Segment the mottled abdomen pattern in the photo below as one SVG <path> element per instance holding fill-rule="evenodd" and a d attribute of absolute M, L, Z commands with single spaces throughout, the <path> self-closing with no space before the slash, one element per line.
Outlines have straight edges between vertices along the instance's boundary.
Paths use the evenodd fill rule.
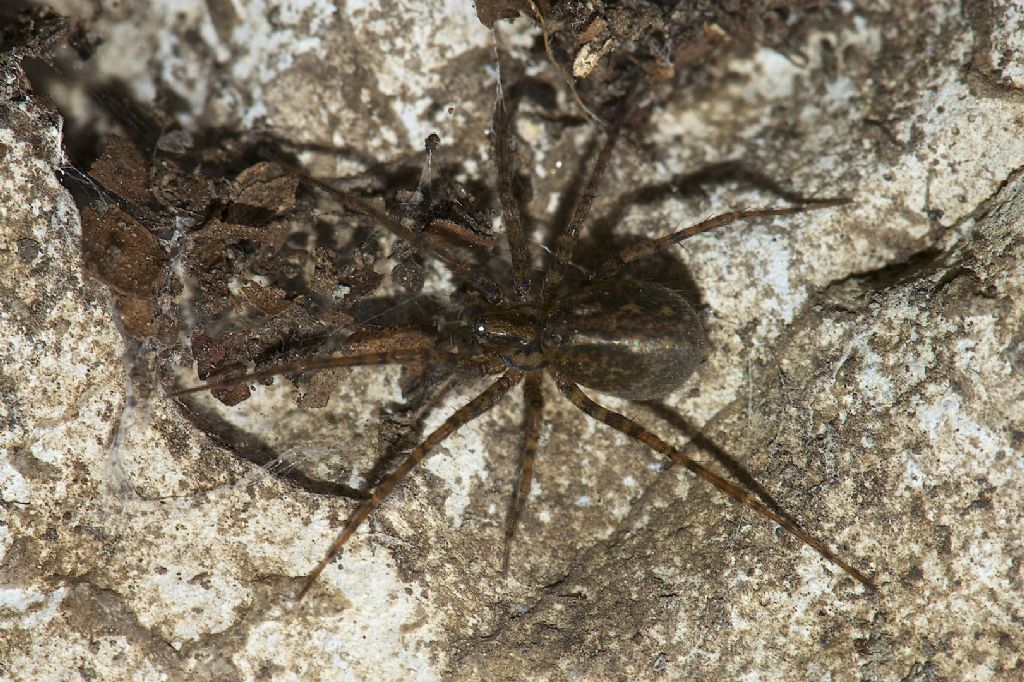
<path fill-rule="evenodd" d="M 644 400 L 662 397 L 679 388 L 704 358 L 705 336 L 696 312 L 677 292 L 657 283 L 622 280 L 613 280 L 593 284 L 563 298 L 546 322 L 541 338 L 542 350 L 549 365 L 575 382 L 597 390 L 628 399 Z"/>

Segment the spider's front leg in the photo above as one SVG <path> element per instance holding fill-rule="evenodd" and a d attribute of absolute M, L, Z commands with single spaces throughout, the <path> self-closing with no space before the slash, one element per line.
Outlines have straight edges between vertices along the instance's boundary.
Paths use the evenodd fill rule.
<path fill-rule="evenodd" d="M 513 180 L 514 168 L 512 148 L 514 129 L 513 122 L 519 101 L 518 88 L 512 88 L 507 102 L 501 97 L 495 102 L 493 115 L 494 151 L 497 170 L 497 190 L 502 210 L 503 222 L 510 250 L 512 269 L 514 296 L 516 303 L 526 303 L 531 295 L 530 265 L 525 233 L 523 228 L 520 208 L 513 190 Z"/>
<path fill-rule="evenodd" d="M 587 183 L 576 205 L 570 220 L 559 237 L 554 250 L 554 257 L 544 278 L 542 293 L 543 305 L 545 309 L 552 305 L 564 280 L 566 270 L 571 264 L 583 225 L 588 215 L 621 130 L 623 118 L 621 114 L 608 132 L 608 136 L 600 151 Z"/>
<path fill-rule="evenodd" d="M 850 203 L 850 199 L 839 198 L 805 203 L 793 206 L 731 211 L 713 216 L 693 225 L 661 237 L 643 240 L 636 244 L 623 250 L 605 262 L 591 274 L 591 279 L 603 279 L 613 276 L 629 263 L 651 255 L 672 245 L 677 244 L 689 238 L 738 221 L 773 216 L 791 215 L 813 210 L 844 205 Z"/>
<path fill-rule="evenodd" d="M 176 397 L 203 391 L 233 386 L 271 377 L 295 373 L 320 371 L 338 368 L 403 364 L 447 363 L 456 366 L 468 362 L 457 354 L 441 350 L 419 328 L 409 325 L 400 325 L 371 330 L 361 330 L 350 335 L 346 340 L 339 355 L 307 358 L 270 365 L 242 374 L 230 374 L 212 379 L 196 386 L 175 390 L 168 393 L 168 397 Z"/>

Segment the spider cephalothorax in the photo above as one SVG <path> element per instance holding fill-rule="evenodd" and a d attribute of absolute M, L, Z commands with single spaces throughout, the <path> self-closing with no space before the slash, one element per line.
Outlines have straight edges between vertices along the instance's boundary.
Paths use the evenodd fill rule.
<path fill-rule="evenodd" d="M 240 378 L 213 381 L 175 394 L 187 393 L 273 375 L 326 368 L 426 362 L 498 375 L 496 379 L 422 440 L 355 511 L 301 590 L 300 599 L 365 519 L 435 446 L 468 422 L 488 411 L 516 386 L 522 384 L 525 398 L 524 433 L 518 476 L 505 526 L 503 565 L 507 570 L 512 540 L 530 490 L 543 413 L 542 382 L 547 374 L 566 398 L 585 413 L 680 464 L 739 503 L 772 520 L 871 590 L 872 582 L 799 527 L 773 503 L 763 500 L 701 465 L 632 419 L 607 409 L 584 394 L 581 385 L 634 401 L 663 397 L 682 386 L 705 356 L 705 336 L 697 314 L 681 295 L 663 285 L 621 278 L 623 266 L 689 237 L 738 220 L 789 214 L 845 203 L 841 200 L 725 213 L 656 239 L 643 241 L 619 253 L 597 268 L 581 286 L 570 286 L 564 277 L 625 117 L 619 115 L 609 131 L 572 216 L 554 246 L 552 259 L 541 278 L 534 278 L 519 209 L 512 190 L 511 110 L 500 99 L 495 107 L 493 125 L 499 196 L 510 255 L 511 286 L 502 287 L 484 271 L 459 259 L 453 250 L 408 227 L 385 211 L 356 196 L 295 172 L 306 182 L 336 197 L 346 208 L 370 218 L 408 244 L 422 256 L 442 262 L 471 293 L 477 312 L 471 327 L 478 353 L 455 352 L 443 345 L 410 347 L 407 338 L 397 333 L 377 344 L 375 352 L 352 351 L 333 357 L 314 358 L 263 369 Z"/>
<path fill-rule="evenodd" d="M 473 324 L 474 334 L 483 348 L 497 355 L 506 366 L 523 371 L 550 369 L 581 385 L 627 399 L 646 400 L 663 397 L 680 387 L 690 376 L 703 358 L 705 343 L 704 333 L 696 313 L 680 294 L 658 283 L 613 279 L 592 283 L 556 299 L 552 308 L 545 313 L 530 305 L 496 306 Z"/>

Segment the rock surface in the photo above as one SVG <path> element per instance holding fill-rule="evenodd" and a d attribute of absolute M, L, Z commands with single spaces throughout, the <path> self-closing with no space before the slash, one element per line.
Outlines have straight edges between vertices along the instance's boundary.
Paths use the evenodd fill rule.
<path fill-rule="evenodd" d="M 589 679 L 1017 679 L 1022 671 L 1024 477 L 1024 63 L 1020 4 L 997 1 L 972 10 L 949 0 L 878 9 L 853 1 L 802 34 L 798 45 L 725 50 L 688 82 L 659 98 L 648 129 L 625 136 L 595 206 L 588 251 L 606 254 L 636 235 L 657 235 L 723 210 L 783 203 L 789 194 L 851 197 L 851 205 L 722 229 L 696 238 L 657 263 L 685 271 L 703 301 L 711 353 L 690 384 L 665 402 L 744 466 L 788 512 L 879 583 L 873 595 L 767 522 L 573 409 L 549 384 L 537 478 L 507 578 L 500 573 L 500 539 L 520 433 L 519 393 L 450 439 L 392 497 L 298 606 L 293 596 L 357 502 L 305 491 L 232 455 L 238 444 L 211 439 L 169 399 L 134 395 L 134 349 L 120 332 L 108 289 L 82 272 L 79 211 L 57 178 L 63 162 L 61 117 L 44 100 L 22 96 L 17 63 L 5 62 L 0 121 L 0 216 L 0 674 L 16 679 Z M 96 79 L 118 79 L 140 100 L 168 104 L 187 128 L 262 129 L 325 152 L 307 154 L 308 166 L 325 175 L 355 175 L 397 159 L 420 158 L 426 136 L 439 133 L 443 158 L 460 161 L 466 178 L 493 184 L 487 131 L 495 90 L 494 40 L 467 3 L 289 3 L 286 10 L 250 0 L 119 6 L 94 15 L 93 3 L 59 3 L 104 41 L 86 67 Z M 224 415 L 278 450 L 318 458 L 358 480 L 352 462 L 376 449 L 377 407 L 401 398 L 397 371 L 370 369 L 348 371 L 325 409 L 296 409 L 281 381 Z M 577 179 L 594 127 L 563 124 L 574 103 L 540 50 L 537 26 L 524 20 L 498 26 L 497 39 L 558 95 L 554 111 L 534 101 L 519 118 L 520 158 L 533 184 L 538 241 L 562 191 Z M 682 446 L 687 439 L 655 409 L 602 398 Z M 426 421 L 432 429 L 483 385 L 457 389 Z M 65 109 L 86 117 L 89 108 L 69 85 Z M 434 272 L 427 293 L 452 288 Z"/>

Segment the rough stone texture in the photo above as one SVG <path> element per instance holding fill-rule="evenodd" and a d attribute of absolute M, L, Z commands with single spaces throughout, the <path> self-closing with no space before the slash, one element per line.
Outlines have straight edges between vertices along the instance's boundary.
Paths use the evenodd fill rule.
<path fill-rule="evenodd" d="M 788 57 L 767 48 L 725 53 L 689 86 L 662 94 L 649 129 L 626 136 L 595 208 L 598 254 L 623 244 L 620 235 L 656 234 L 724 209 L 780 203 L 780 196 L 734 172 L 696 188 L 686 177 L 699 168 L 733 160 L 801 195 L 852 197 L 852 206 L 726 229 L 690 241 L 667 262 L 686 265 L 705 305 L 712 353 L 689 385 L 666 402 L 742 463 L 793 515 L 880 583 L 872 595 L 765 521 L 566 406 L 550 385 L 536 486 L 507 579 L 499 575 L 500 536 L 517 444 L 518 395 L 447 441 L 356 537 L 300 606 L 292 598 L 355 502 L 312 494 L 244 463 L 185 419 L 170 400 L 133 401 L 126 387 L 125 348 L 104 286 L 82 276 L 77 210 L 54 175 L 61 164 L 61 120 L 38 99 L 6 99 L 0 120 L 3 159 L 0 258 L 0 674 L 15 679 L 521 679 L 737 679 L 1016 679 L 1021 675 L 1024 406 L 1024 111 L 1019 2 L 848 3 Z M 432 130 L 468 176 L 489 181 L 487 129 L 494 90 L 493 43 L 468 4 L 295 2 L 280 10 L 255 0 L 117 6 L 96 14 L 91 3 L 61 3 L 107 41 L 86 68 L 125 81 L 139 97 L 171 102 L 187 125 L 263 128 L 339 152 L 310 155 L 310 166 L 334 175 L 365 171 L 368 163 L 415 156 Z M 228 416 L 294 457 L 338 457 L 333 466 L 346 471 L 375 447 L 375 408 L 399 395 L 395 371 L 353 370 L 323 410 L 281 409 L 279 389 L 262 389 Z M 520 123 L 538 218 L 549 216 L 595 132 L 526 111 Z M 536 49 L 537 30 L 526 21 L 499 28 L 499 38 L 543 78 L 559 83 Z M 606 399 L 680 444 L 686 439 L 647 409 Z M 454 394 L 427 421 L 433 427 L 471 394 L 471 385 Z M 572 99 L 558 86 L 560 108 L 572 112 Z M 8 94 L 17 74 L 3 73 Z"/>

